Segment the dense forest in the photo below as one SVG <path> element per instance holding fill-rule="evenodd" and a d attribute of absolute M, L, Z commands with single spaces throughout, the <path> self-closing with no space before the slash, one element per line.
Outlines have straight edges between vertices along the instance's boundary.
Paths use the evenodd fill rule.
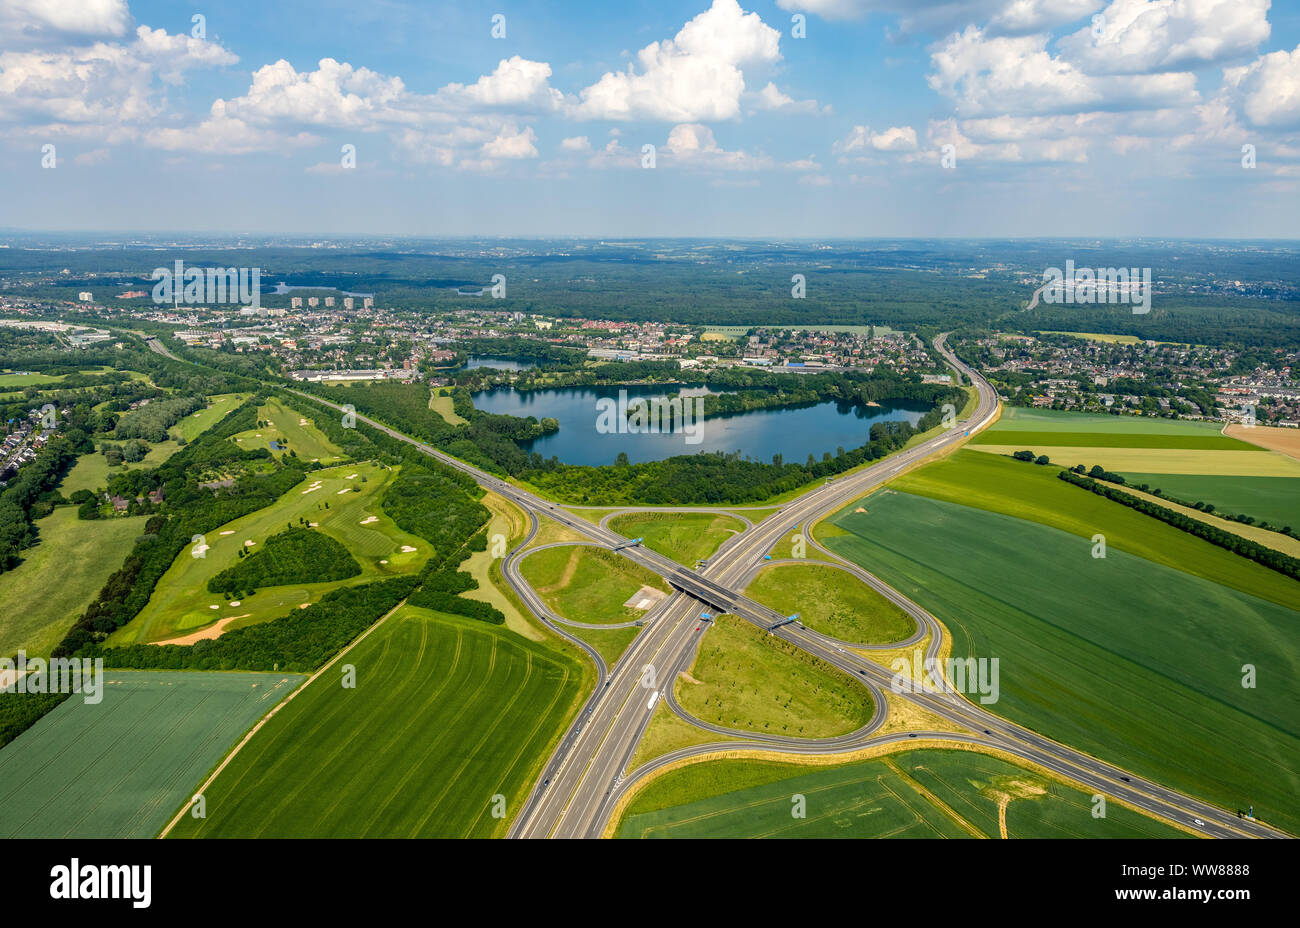
<path fill-rule="evenodd" d="M 608 244 L 587 240 L 494 242 L 490 255 L 481 242 L 411 242 L 401 251 L 343 247 L 331 252 L 326 270 L 318 248 L 191 249 L 186 260 L 196 266 L 260 265 L 267 287 L 275 277 L 298 285 L 374 293 L 377 305 L 420 313 L 487 308 L 562 317 L 718 325 L 882 324 L 917 332 L 929 328 L 998 327 L 1009 331 L 1038 329 L 1134 334 L 1140 338 L 1208 344 L 1300 345 L 1300 264 L 1293 246 L 1285 243 L 1047 240 L 827 241 L 825 244 L 729 242 L 669 239 Z M 71 272 L 16 291 L 25 297 L 75 300 L 76 291 L 95 285 L 86 275 L 118 271 L 123 284 L 133 279 L 142 287 L 157 265 L 169 265 L 173 257 L 168 249 L 9 250 L 0 255 L 0 276 Z M 1024 311 L 1046 268 L 1062 266 L 1072 258 L 1079 266 L 1151 268 L 1154 284 L 1151 313 L 1134 315 L 1128 305 L 1084 306 L 1040 303 L 1034 311 Z M 241 372 L 255 377 L 266 358 L 229 355 L 220 363 L 195 348 L 195 357 L 219 367 L 224 363 L 245 365 Z M 495 273 L 508 278 L 507 296 L 466 295 L 459 290 L 488 286 Z M 803 273 L 807 282 L 806 298 L 791 298 L 791 276 Z M 262 304 L 288 307 L 289 295 L 262 294 Z M 1245 287 L 1225 287 L 1225 281 L 1245 281 Z"/>
<path fill-rule="evenodd" d="M 361 567 L 343 544 L 323 533 L 307 527 L 292 527 L 268 538 L 260 549 L 245 555 L 246 549 L 241 547 L 237 563 L 212 577 L 207 585 L 209 592 L 250 595 L 263 587 L 300 583 L 341 580 L 361 574 Z"/>

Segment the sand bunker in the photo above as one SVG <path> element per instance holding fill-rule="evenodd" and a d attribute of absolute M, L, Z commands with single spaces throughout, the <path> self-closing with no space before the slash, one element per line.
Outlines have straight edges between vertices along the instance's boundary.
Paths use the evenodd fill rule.
<path fill-rule="evenodd" d="M 202 640 L 214 639 L 220 636 L 230 624 L 239 619 L 247 617 L 252 614 L 226 617 L 203 629 L 186 635 L 154 643 L 158 645 L 190 645 Z"/>
<path fill-rule="evenodd" d="M 234 530 L 227 530 L 218 533 L 223 536 L 226 536 L 234 534 Z"/>
<path fill-rule="evenodd" d="M 378 517 L 374 515 L 371 515 L 364 519 L 358 524 L 365 525 L 370 524 L 378 521 Z"/>
<path fill-rule="evenodd" d="M 404 553 L 412 553 L 417 551 L 417 548 L 407 545 L 403 545 L 400 550 Z"/>

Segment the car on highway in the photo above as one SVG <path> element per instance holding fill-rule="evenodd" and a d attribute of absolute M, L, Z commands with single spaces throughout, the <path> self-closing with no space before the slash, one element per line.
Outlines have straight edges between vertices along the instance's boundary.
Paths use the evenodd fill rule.
<path fill-rule="evenodd" d="M 1198 818 L 1194 818 L 1193 821 L 1197 826 L 1205 827 L 1205 823 Z"/>

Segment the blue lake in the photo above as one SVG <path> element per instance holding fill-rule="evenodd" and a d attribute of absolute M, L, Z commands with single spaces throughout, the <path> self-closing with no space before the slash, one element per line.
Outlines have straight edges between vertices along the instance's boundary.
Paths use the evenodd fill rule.
<path fill-rule="evenodd" d="M 698 442 L 689 442 L 686 433 L 606 433 L 597 428 L 602 415 L 601 400 L 617 402 L 621 388 L 629 399 L 677 396 L 661 387 L 621 387 L 613 386 L 552 389 L 520 392 L 506 386 L 476 393 L 473 397 L 475 407 L 486 412 L 538 418 L 553 417 L 560 422 L 560 431 L 525 444 L 527 450 L 574 465 L 611 465 L 621 451 L 634 463 L 703 452 L 739 452 L 742 456 L 766 462 L 779 453 L 790 463 L 803 463 L 811 453 L 819 460 L 826 451 L 834 455 L 838 447 L 849 450 L 867 443 L 872 423 L 884 421 L 905 421 L 915 424 L 930 407 L 910 401 L 856 409 L 832 401 L 796 409 L 761 410 L 705 420 L 696 424 Z M 680 391 L 688 396 L 708 392 L 703 388 L 691 388 Z"/>

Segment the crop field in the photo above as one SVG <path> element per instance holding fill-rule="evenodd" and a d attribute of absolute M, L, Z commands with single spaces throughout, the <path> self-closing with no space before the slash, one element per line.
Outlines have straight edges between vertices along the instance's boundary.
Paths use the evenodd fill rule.
<path fill-rule="evenodd" d="M 915 622 L 908 614 L 851 574 L 837 567 L 815 564 L 774 564 L 761 571 L 745 592 L 751 597 L 788 615 L 798 612 L 803 623 L 814 630 L 838 639 L 855 643 L 886 644 L 905 639 L 916 630 Z"/>
<path fill-rule="evenodd" d="M 102 703 L 92 706 L 75 694 L 0 751 L 0 836 L 7 838 L 147 838 L 156 835 L 172 814 L 192 797 L 192 790 L 240 737 L 305 678 L 294 674 L 107 671 Z"/>
<path fill-rule="evenodd" d="M 561 616 L 575 622 L 602 624 L 615 624 L 641 619 L 650 611 L 624 606 L 644 585 L 667 594 L 669 590 L 663 580 L 646 569 L 612 552 L 589 545 L 566 545 L 538 550 L 524 558 L 519 565 L 522 576 L 553 610 Z"/>
<path fill-rule="evenodd" d="M 1110 432 L 1088 432 L 1012 430 L 1000 433 L 995 427 L 972 437 L 970 445 L 1003 445 L 1012 439 L 1022 443 L 1022 447 L 1032 449 L 1037 447 L 1140 448 L 1182 450 L 1199 450 L 1214 449 L 1257 452 L 1262 450 L 1242 441 L 1217 434 L 1185 434 Z"/>
<path fill-rule="evenodd" d="M 85 521 L 77 519 L 76 508 L 65 506 L 36 522 L 40 540 L 37 545 L 22 552 L 23 562 L 17 567 L 0 575 L 0 655 L 11 656 L 21 647 L 30 655 L 48 655 L 89 605 L 110 576 L 119 566 L 148 521 L 146 516 L 122 517 Z"/>
<path fill-rule="evenodd" d="M 570 646 L 548 648 L 496 626 L 407 606 L 400 609 L 346 656 L 358 675 L 355 689 L 340 687 L 338 671 L 327 671 L 275 716 L 243 748 L 207 789 L 208 815 L 203 821 L 184 816 L 171 835 L 194 837 L 502 837 L 590 682 Z M 493 817 L 493 796 L 505 796 L 505 818 Z"/>
<path fill-rule="evenodd" d="M 1191 567 L 1208 568 L 1215 557 L 1232 555 L 1189 536 L 1206 551 L 1198 565 L 1195 550 L 1185 550 L 1188 571 L 1134 555 L 1119 545 L 1121 520 L 1104 513 L 1082 523 L 1107 536 L 1107 557 L 1093 559 L 1091 539 L 1014 517 L 906 492 L 877 497 L 868 514 L 842 510 L 832 521 L 850 534 L 826 538 L 827 547 L 861 564 L 935 614 L 953 634 L 953 653 L 1000 660 L 999 699 L 986 708 L 1123 767 L 1232 809 L 1254 803 L 1258 816 L 1293 832 L 1300 830 L 1300 684 L 1291 669 L 1300 659 L 1299 584 L 1268 570 L 1292 591 L 1290 597 L 1273 603 L 1192 574 Z M 1243 665 L 1252 664 L 1263 686 L 1243 687 Z M 1061 509 L 1069 518 L 1080 518 L 1088 501 Z M 1095 496 L 1118 513 L 1140 514 Z M 1159 537 L 1145 539 L 1159 551 Z"/>
<path fill-rule="evenodd" d="M 765 761 L 720 760 L 691 765 L 660 776 L 632 801 L 619 823 L 616 836 L 631 838 L 936 838 L 1000 838 L 1004 826 L 1009 838 L 1082 837 L 1181 837 L 1184 833 L 1112 802 L 1104 819 L 1092 818 L 1091 795 L 1042 777 L 1001 759 L 968 751 L 922 749 L 864 761 L 819 768 Z M 793 817 L 794 796 L 804 796 L 804 818 Z"/>
<path fill-rule="evenodd" d="M 1241 440 L 1242 436 L 1220 435 L 1217 424 L 1197 421 L 1164 419 L 1157 417 L 1117 416 L 1017 408 L 1006 408 L 998 422 L 972 438 L 969 446 L 976 450 L 1007 456 L 1022 449 L 1049 456 L 1053 464 L 1071 467 L 1079 463 L 1091 468 L 1095 463 L 1113 472 L 1159 474 L 1214 474 L 1223 476 L 1300 477 L 1300 461 Z"/>
<path fill-rule="evenodd" d="M 1032 450 L 1035 454 L 1047 455 L 1054 464 L 1070 467 L 1080 464 L 1090 467 L 1095 464 L 1107 470 L 1120 473 L 1137 472 L 1185 474 L 1217 474 L 1223 476 L 1283 477 L 1300 477 L 1300 462 L 1277 453 L 1259 450 L 1200 450 L 1041 445 L 1015 444 L 971 446 L 976 450 L 1007 456 L 1023 449 Z"/>
<path fill-rule="evenodd" d="M 949 458 L 904 475 L 889 484 L 899 490 L 1000 513 L 1058 528 L 1089 540 L 1098 532 L 1104 533 L 1108 548 L 1117 548 L 1164 565 L 1182 570 L 1291 608 L 1297 603 L 1296 581 L 1133 510 L 1077 488 L 1057 479 L 1058 467 L 1044 467 L 963 450 Z M 887 489 L 869 498 L 864 507 L 870 512 L 893 492 Z M 818 525 L 819 538 L 823 526 L 839 524 L 839 518 Z"/>
<path fill-rule="evenodd" d="M 219 394 L 208 397 L 208 406 L 181 419 L 170 431 L 173 437 L 181 437 L 188 441 L 192 441 L 227 415 L 248 398 L 248 394 Z"/>
<path fill-rule="evenodd" d="M 380 507 L 381 497 L 398 473 L 373 463 L 358 463 L 315 471 L 272 505 L 230 522 L 205 537 L 201 558 L 193 555 L 200 545 L 183 550 L 159 582 L 147 605 L 134 619 L 107 639 L 109 646 L 166 641 L 188 635 L 220 621 L 220 631 L 274 619 L 337 588 L 419 570 L 429 555 L 428 542 L 400 530 Z M 262 588 L 248 599 L 228 599 L 207 590 L 208 580 L 237 561 L 237 551 L 242 545 L 253 552 L 271 536 L 297 524 L 302 517 L 345 546 L 362 567 L 361 575 L 346 580 Z"/>
<path fill-rule="evenodd" d="M 1130 484 L 1147 484 L 1153 488 L 1160 488 L 1164 494 L 1190 503 L 1201 502 L 1213 503 L 1217 511 L 1230 514 L 1246 514 L 1279 526 L 1292 526 L 1300 531 L 1300 481 L 1293 477 L 1230 477 L 1215 475 L 1194 475 L 1127 472 L 1122 474 Z"/>
<path fill-rule="evenodd" d="M 744 529 L 744 523 L 730 516 L 707 512 L 692 513 L 633 513 L 611 519 L 608 525 L 612 530 L 629 538 L 643 537 L 645 546 L 684 565 L 693 567 L 698 560 L 708 558 L 728 538 Z"/>
<path fill-rule="evenodd" d="M 1225 431 L 1228 436 L 1240 439 L 1255 445 L 1282 453 L 1296 459 L 1300 459 L 1300 429 L 1275 427 L 1258 425 L 1249 427 L 1239 423 L 1234 423 L 1227 426 Z"/>
<path fill-rule="evenodd" d="M 270 449 L 277 457 L 292 451 L 301 459 L 307 461 L 319 461 L 323 464 L 329 464 L 343 457 L 341 449 L 331 443 L 321 431 L 311 421 L 295 410 L 285 406 L 278 399 L 270 398 L 265 406 L 258 407 L 257 418 L 268 423 L 262 427 L 239 433 L 230 438 L 246 451 L 261 447 Z M 276 443 L 282 447 L 272 447 L 272 442 Z"/>
<path fill-rule="evenodd" d="M 734 616 L 722 615 L 700 633 L 705 636 L 689 673 L 680 675 L 675 682 L 675 694 L 683 709 L 702 720 L 736 730 L 794 737 L 819 738 L 849 733 L 865 725 L 874 716 L 874 701 L 869 691 L 842 671 Z"/>
<path fill-rule="evenodd" d="M 980 434 L 981 438 L 992 432 L 1021 431 L 1028 432 L 1047 432 L 1051 431 L 1125 434 L 1137 436 L 1160 435 L 1214 436 L 1220 434 L 1220 425 L 1202 421 L 1144 416 L 1098 414 L 1048 410 L 1020 407 L 1004 407 L 1000 418 L 994 425 Z"/>
<path fill-rule="evenodd" d="M 1223 518 L 1216 514 L 1171 501 L 1167 496 L 1157 496 L 1150 492 L 1140 490 L 1135 486 L 1126 485 L 1122 488 L 1125 493 L 1182 514 L 1188 517 L 1261 544 L 1294 557 L 1300 558 L 1300 539 L 1275 531 Z"/>

